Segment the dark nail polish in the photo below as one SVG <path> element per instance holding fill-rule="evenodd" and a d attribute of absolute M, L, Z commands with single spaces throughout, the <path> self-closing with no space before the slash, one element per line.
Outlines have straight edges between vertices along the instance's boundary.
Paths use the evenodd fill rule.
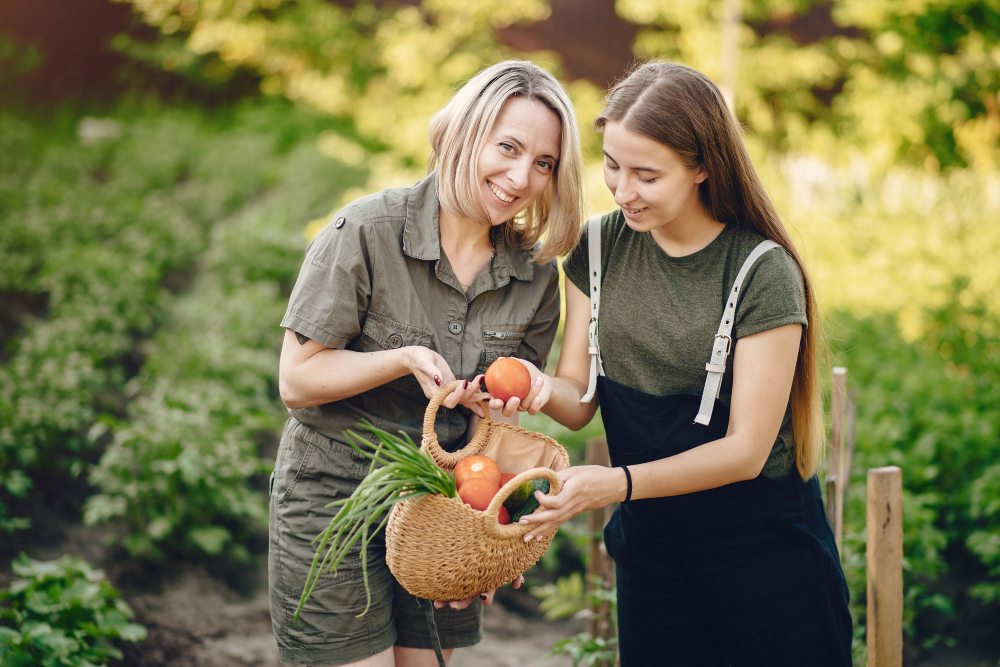
<path fill-rule="evenodd" d="M 441 386 L 441 380 L 439 376 L 435 375 L 433 378 L 435 382 L 438 386 Z"/>
<path fill-rule="evenodd" d="M 488 598 L 486 594 L 482 593 L 481 593 L 479 597 L 480 597 L 480 600 L 485 602 Z"/>
<path fill-rule="evenodd" d="M 467 380 L 464 381 L 463 389 L 467 389 L 469 385 L 469 381 Z"/>

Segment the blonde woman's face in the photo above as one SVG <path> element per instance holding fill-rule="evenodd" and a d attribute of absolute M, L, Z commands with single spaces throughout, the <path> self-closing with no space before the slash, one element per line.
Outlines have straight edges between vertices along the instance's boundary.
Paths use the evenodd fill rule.
<path fill-rule="evenodd" d="M 561 126 L 559 117 L 541 102 L 513 96 L 506 101 L 480 154 L 477 165 L 481 199 L 489 215 L 491 225 L 497 225 L 514 217 L 534 202 L 545 190 L 553 176 L 559 157 Z"/>
<path fill-rule="evenodd" d="M 692 214 L 699 215 L 703 210 L 697 186 L 708 177 L 703 168 L 689 169 L 675 151 L 656 140 L 629 130 L 616 121 L 606 121 L 603 133 L 605 183 L 615 197 L 616 204 L 621 207 L 627 223 L 635 231 L 642 232 L 651 231 Z"/>

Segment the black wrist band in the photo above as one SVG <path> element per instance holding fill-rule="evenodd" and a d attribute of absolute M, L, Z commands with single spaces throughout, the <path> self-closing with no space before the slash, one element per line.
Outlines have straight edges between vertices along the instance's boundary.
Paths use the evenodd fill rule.
<path fill-rule="evenodd" d="M 627 483 L 627 489 L 625 499 L 621 502 L 626 503 L 630 501 L 632 493 L 632 480 L 630 472 L 627 466 L 618 466 L 625 472 Z"/>

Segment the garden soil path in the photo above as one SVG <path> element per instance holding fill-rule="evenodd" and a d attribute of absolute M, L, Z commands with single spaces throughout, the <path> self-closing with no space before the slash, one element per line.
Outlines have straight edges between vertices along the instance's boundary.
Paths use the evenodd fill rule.
<path fill-rule="evenodd" d="M 250 597 L 242 597 L 202 570 L 188 570 L 155 593 L 126 596 L 137 617 L 150 630 L 147 642 L 125 647 L 126 655 L 120 666 L 137 667 L 183 666 L 188 667 L 269 667 L 281 665 L 271 628 L 266 586 L 261 580 Z M 571 667 L 571 661 L 565 656 L 546 658 L 555 642 L 582 630 L 579 622 L 548 623 L 535 619 L 529 619 L 507 610 L 499 603 L 485 609 L 483 641 L 475 647 L 456 651 L 450 667 Z"/>

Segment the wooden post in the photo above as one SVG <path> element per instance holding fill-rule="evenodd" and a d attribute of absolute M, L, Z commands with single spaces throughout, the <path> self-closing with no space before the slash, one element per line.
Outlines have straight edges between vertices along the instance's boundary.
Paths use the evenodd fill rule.
<path fill-rule="evenodd" d="M 586 590 L 589 594 L 593 590 L 599 577 L 604 589 L 610 589 L 614 584 L 614 565 L 603 544 L 602 531 L 610 515 L 610 507 L 588 512 L 587 524 L 590 535 L 588 546 L 588 564 Z M 590 600 L 588 594 L 588 608 L 590 612 L 586 626 L 586 631 L 595 637 L 609 638 L 610 630 L 610 604 L 606 602 L 595 602 Z M 610 461 L 606 438 L 602 437 L 589 438 L 586 444 L 586 463 L 590 465 L 610 466 Z"/>
<path fill-rule="evenodd" d="M 867 645 L 868 667 L 902 667 L 902 628 L 903 594 L 902 555 L 903 540 L 902 523 L 902 485 L 901 470 L 895 466 L 868 469 L 867 480 Z"/>
<path fill-rule="evenodd" d="M 842 367 L 833 367 L 832 374 L 831 418 L 828 480 L 831 475 L 834 480 L 832 495 L 828 494 L 827 501 L 827 509 L 828 515 L 833 517 L 831 522 L 838 551 L 841 551 L 843 515 L 843 490 L 845 483 L 845 473 L 843 464 L 844 420 L 846 409 L 846 387 L 847 369 Z"/>
<path fill-rule="evenodd" d="M 856 443 L 856 431 L 857 411 L 856 392 L 853 387 L 848 393 L 847 402 L 847 412 L 846 416 L 847 424 L 845 434 L 844 477 L 844 482 L 842 486 L 842 496 L 845 503 L 849 493 L 853 467 L 853 461 Z"/>

